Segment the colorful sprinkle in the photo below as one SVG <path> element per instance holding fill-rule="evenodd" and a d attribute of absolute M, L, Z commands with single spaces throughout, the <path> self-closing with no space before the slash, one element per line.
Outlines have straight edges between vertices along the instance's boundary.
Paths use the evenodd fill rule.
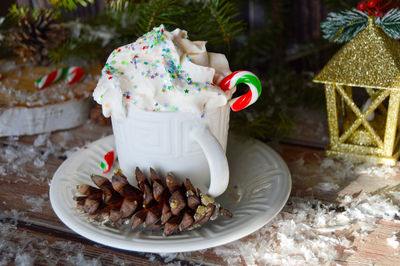
<path fill-rule="evenodd" d="M 173 91 L 179 91 L 184 95 L 195 95 L 198 93 L 210 93 L 223 97 L 224 94 L 211 88 L 216 85 L 209 82 L 198 82 L 192 78 L 180 61 L 180 55 L 175 52 L 181 50 L 178 43 L 170 39 L 165 32 L 163 26 L 152 30 L 136 40 L 136 42 L 125 46 L 116 48 L 112 53 L 112 57 L 107 62 L 104 67 L 102 72 L 104 78 L 111 80 L 118 85 L 118 89 L 121 93 L 124 105 L 136 103 L 137 97 L 135 97 L 136 92 L 133 92 L 137 87 L 138 82 L 144 82 L 144 85 L 148 81 L 151 88 L 152 84 L 157 84 L 159 90 L 153 93 L 157 94 L 163 93 L 167 97 L 173 97 Z M 154 111 L 176 111 L 179 107 L 166 104 L 163 99 L 159 102 L 155 102 L 151 109 Z M 120 77 L 126 69 L 135 67 L 134 74 L 124 77 Z M 131 85 L 126 88 L 119 84 L 123 82 L 125 77 Z M 212 71 L 212 68 L 206 67 L 204 71 Z M 190 56 L 186 55 L 188 61 L 193 61 Z M 109 109 L 109 106 L 104 107 Z"/>

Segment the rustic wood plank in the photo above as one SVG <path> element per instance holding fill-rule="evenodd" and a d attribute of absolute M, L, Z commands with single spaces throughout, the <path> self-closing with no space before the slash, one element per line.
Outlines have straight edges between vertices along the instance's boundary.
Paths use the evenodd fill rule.
<path fill-rule="evenodd" d="M 5 216 L 11 216 L 13 211 L 17 211 L 23 213 L 27 220 L 31 221 L 32 223 L 45 224 L 60 229 L 65 227 L 60 220 L 56 217 L 51 207 L 48 195 L 49 189 L 49 184 L 54 173 L 63 161 L 62 159 L 51 157 L 46 160 L 45 165 L 46 174 L 44 177 L 41 173 L 42 168 L 38 168 L 31 164 L 24 165 L 26 173 L 31 174 L 28 176 L 19 176 L 18 173 L 10 173 L 6 176 L 0 177 L 0 202 L 2 203 L 0 209 Z M 37 179 L 33 179 L 32 177 L 37 177 Z"/>
<path fill-rule="evenodd" d="M 385 176 L 381 176 L 362 174 L 357 179 L 353 181 L 341 191 L 338 195 L 340 197 L 347 195 L 352 195 L 361 191 L 365 193 L 374 193 L 377 191 L 387 188 L 394 187 L 400 184 L 400 174 L 393 174 L 393 173 Z M 390 169 L 396 171 L 400 171 L 400 169 L 396 168 L 394 169 Z"/>
<path fill-rule="evenodd" d="M 370 234 L 364 240 L 360 237 L 355 240 L 354 244 L 357 248 L 357 251 L 351 256 L 347 260 L 348 265 L 400 265 L 400 248 L 395 249 L 387 244 L 387 239 L 393 236 L 393 232 L 400 232 L 400 222 L 392 222 L 381 220 L 377 228 Z"/>
<path fill-rule="evenodd" d="M 8 231 L 7 233 L 3 232 L 2 240 L 6 242 L 11 246 L 17 245 L 18 249 L 14 249 L 2 250 L 2 255 L 4 262 L 12 263 L 18 256 L 23 257 L 24 255 L 29 256 L 29 260 L 36 265 L 76 265 L 96 262 L 105 265 L 164 265 L 163 258 L 156 254 L 123 251 L 98 244 L 72 233 L 68 234 L 56 230 L 50 231 L 48 228 L 22 222 L 18 222 L 16 226 L 11 226 L 3 222 L 2 224 Z M 170 261 L 177 264 L 181 262 L 177 259 Z"/>
<path fill-rule="evenodd" d="M 41 152 L 49 152 L 49 149 L 53 155 L 65 158 L 65 152 L 78 148 L 80 148 L 90 143 L 108 135 L 112 134 L 112 128 L 109 126 L 100 126 L 95 124 L 88 120 L 87 123 L 79 127 L 67 130 L 62 130 L 50 133 L 35 135 L 16 137 L 4 137 L 0 138 L 0 143 L 13 146 L 17 145 L 21 145 L 29 147 L 33 146 L 36 149 Z"/>
<path fill-rule="evenodd" d="M 0 174 L 0 216 L 8 220 L 13 218 L 13 210 L 23 213 L 18 223 L 25 226 L 19 229 L 35 232 L 33 234 L 46 235 L 56 231 L 55 237 L 61 241 L 71 241 L 75 243 L 82 243 L 89 251 L 86 251 L 88 258 L 93 258 L 106 251 L 119 257 L 120 251 L 94 244 L 88 244 L 89 241 L 72 232 L 60 222 L 52 210 L 47 196 L 49 188 L 48 184 L 54 173 L 65 157 L 65 151 L 77 147 L 81 147 L 94 140 L 110 133 L 112 128 L 100 128 L 89 123 L 84 126 L 70 131 L 66 133 L 62 131 L 50 134 L 49 139 L 54 144 L 63 143 L 62 147 L 46 157 L 45 166 L 40 167 L 27 163 L 22 166 L 29 176 L 19 176 L 18 171 L 12 172 L 5 176 Z M 326 159 L 321 148 L 308 147 L 304 144 L 298 145 L 272 142 L 268 144 L 275 149 L 286 161 L 292 173 L 293 184 L 292 196 L 303 197 L 311 196 L 324 202 L 336 202 L 337 198 L 346 195 L 352 195 L 358 192 L 361 186 L 365 192 L 372 192 L 377 189 L 398 184 L 400 176 L 395 168 L 391 177 L 383 180 L 374 171 L 362 173 L 350 172 L 354 176 L 341 177 L 334 182 L 338 189 L 326 191 L 318 185 L 327 181 L 327 175 L 333 176 L 343 174 L 339 170 L 348 166 L 345 161 Z M 374 263 L 397 263 L 395 255 L 391 255 L 386 259 L 385 254 L 393 254 L 385 241 L 393 231 L 399 231 L 398 225 L 391 222 L 381 221 L 377 229 L 366 238 L 370 245 L 360 245 L 362 241 L 356 238 L 354 245 L 360 250 L 347 259 L 345 257 L 337 262 L 349 263 L 366 262 L 372 253 L 375 258 Z M 227 265 L 227 259 L 216 253 L 216 249 L 210 249 L 203 251 L 192 252 L 181 254 L 175 254 L 176 258 L 186 263 L 202 263 L 222 265 Z M 8 138 L 0 140 L 4 148 L 15 145 L 27 148 L 33 148 L 33 153 L 37 153 L 40 158 L 49 146 L 45 144 L 34 146 L 37 136 L 20 137 L 18 141 Z M 128 256 L 128 259 L 136 260 L 135 263 L 148 262 L 147 258 L 143 258 L 136 254 L 131 258 L 124 251 L 122 257 Z M 35 205 L 30 200 L 44 200 L 38 207 L 42 210 L 35 209 Z M 238 241 L 244 245 L 255 236 L 249 236 Z M 156 254 L 148 254 L 147 256 L 157 258 Z M 112 257 L 104 260 L 110 263 Z M 0 165 L 9 163 L 3 160 Z M 372 243 L 380 247 L 375 249 Z M 243 259 L 241 264 L 246 264 Z M 35 175 L 41 177 L 35 179 Z M 95 251 L 90 251 L 94 247 Z"/>

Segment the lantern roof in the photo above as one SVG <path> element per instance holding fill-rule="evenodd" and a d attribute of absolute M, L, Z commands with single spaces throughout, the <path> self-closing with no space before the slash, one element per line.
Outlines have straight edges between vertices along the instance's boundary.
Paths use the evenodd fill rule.
<path fill-rule="evenodd" d="M 367 27 L 341 48 L 314 79 L 313 82 L 328 84 L 334 84 L 361 87 L 367 87 L 383 89 L 400 89 L 400 43 L 394 39 L 390 38 L 381 28 L 370 23 Z"/>

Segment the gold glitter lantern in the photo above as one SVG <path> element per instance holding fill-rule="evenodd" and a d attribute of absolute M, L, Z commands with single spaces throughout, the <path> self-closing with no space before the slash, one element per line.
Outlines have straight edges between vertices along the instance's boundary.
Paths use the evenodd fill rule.
<path fill-rule="evenodd" d="M 400 42 L 391 38 L 379 27 L 374 24 L 371 17 L 367 27 L 346 44 L 337 52 L 319 74 L 314 78 L 314 82 L 325 84 L 325 88 L 330 138 L 330 144 L 326 151 L 326 156 L 351 159 L 357 161 L 370 161 L 390 165 L 395 165 L 399 156 L 399 124 L 400 88 Z M 353 98 L 358 90 L 366 91 L 369 98 L 368 103 L 363 106 L 357 105 Z"/>

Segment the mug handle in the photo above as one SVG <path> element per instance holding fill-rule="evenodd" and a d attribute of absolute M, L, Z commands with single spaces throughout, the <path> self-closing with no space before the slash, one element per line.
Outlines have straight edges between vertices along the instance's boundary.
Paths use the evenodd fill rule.
<path fill-rule="evenodd" d="M 199 144 L 203 151 L 209 165 L 210 173 L 210 184 L 209 189 L 207 194 L 213 197 L 216 197 L 222 194 L 227 188 L 229 180 L 229 168 L 226 156 L 224 151 L 222 147 L 218 141 L 215 137 L 205 125 L 198 125 L 192 129 L 190 133 L 190 137 Z"/>

